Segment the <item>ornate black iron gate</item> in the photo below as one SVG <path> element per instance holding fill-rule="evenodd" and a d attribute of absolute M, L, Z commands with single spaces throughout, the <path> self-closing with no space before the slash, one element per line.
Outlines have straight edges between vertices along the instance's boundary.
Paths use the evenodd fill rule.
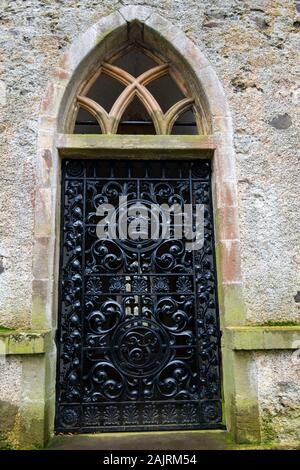
<path fill-rule="evenodd" d="M 179 161 L 71 160 L 63 160 L 62 179 L 62 225 L 59 322 L 57 339 L 58 353 L 56 432 L 82 432 L 134 430 L 217 428 L 221 422 L 219 340 L 220 335 L 217 308 L 211 197 L 210 190 L 210 160 Z M 185 204 L 204 204 L 204 245 L 196 251 L 187 246 L 187 239 L 147 239 L 140 236 L 135 239 L 123 238 L 111 239 L 99 238 L 97 228 L 103 217 L 97 215 L 99 204 L 112 204 L 121 219 L 120 196 L 126 197 L 128 207 L 141 202 L 148 210 L 151 204 Z M 175 230 L 175 219 L 170 218 L 170 234 Z M 157 220 L 163 225 L 161 215 Z"/>

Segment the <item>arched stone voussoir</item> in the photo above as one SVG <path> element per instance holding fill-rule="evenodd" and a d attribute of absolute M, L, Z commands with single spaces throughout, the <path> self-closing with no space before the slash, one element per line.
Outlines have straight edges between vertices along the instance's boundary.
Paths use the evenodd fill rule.
<path fill-rule="evenodd" d="M 158 49 L 171 48 L 184 60 L 195 75 L 202 89 L 202 93 L 206 100 L 210 116 L 230 116 L 229 110 L 222 86 L 209 61 L 197 46 L 186 36 L 182 30 L 158 14 L 150 7 L 138 6 L 132 6 L 128 5 L 104 17 L 75 39 L 69 50 L 64 56 L 60 64 L 60 69 L 70 76 L 74 74 L 79 66 L 84 63 L 87 58 L 93 55 L 93 51 L 101 44 L 105 44 L 108 50 L 110 46 L 111 38 L 116 35 L 117 31 L 123 29 L 125 33 L 128 22 L 139 21 L 145 25 L 144 33 L 146 43 L 148 38 L 149 44 L 157 44 Z"/>
<path fill-rule="evenodd" d="M 173 24 L 169 21 L 158 14 L 155 13 L 145 21 L 146 29 L 149 28 L 156 35 L 160 36 L 167 44 L 175 49 L 190 65 L 191 60 L 194 66 L 199 70 L 210 65 L 210 63 L 203 53 L 199 49 L 185 34 L 181 29 Z"/>
<path fill-rule="evenodd" d="M 115 33 L 119 28 L 126 26 L 126 21 L 119 11 L 115 11 L 109 15 L 102 18 L 82 34 L 77 37 L 72 44 L 69 50 L 62 59 L 60 67 L 70 74 L 73 74 L 78 66 L 85 61 L 85 60 L 99 45 L 101 43 L 108 40 L 108 36 L 113 32 Z M 109 48 L 109 40 L 107 45 Z"/>
<path fill-rule="evenodd" d="M 119 12 L 127 22 L 138 21 L 142 22 L 146 22 L 154 13 L 153 9 L 150 7 L 138 5 L 129 5 L 122 7 L 119 11 Z"/>
<path fill-rule="evenodd" d="M 155 35 L 162 39 L 161 40 L 166 42 L 166 47 L 170 47 L 175 50 L 176 54 L 184 59 L 188 66 L 193 72 L 205 98 L 208 113 L 212 118 L 215 116 L 230 116 L 230 112 L 226 97 L 222 86 L 210 62 L 195 43 L 189 39 L 181 29 L 175 26 L 166 19 L 155 13 L 145 22 L 146 27 L 145 32 L 145 41 L 149 36 L 149 43 L 155 42 Z"/>
<path fill-rule="evenodd" d="M 74 117 L 77 111 L 76 102 L 80 87 L 86 84 L 95 69 L 106 60 L 106 56 L 128 40 L 128 24 L 137 21 L 143 24 L 143 40 L 162 55 L 171 64 L 175 64 L 178 71 L 182 71 L 182 81 L 191 84 L 192 98 L 205 123 L 203 133 L 212 134 L 216 147 L 213 160 L 215 187 L 215 198 L 218 207 L 237 206 L 235 155 L 232 139 L 233 133 L 230 111 L 222 85 L 213 67 L 198 46 L 186 36 L 184 32 L 170 21 L 160 16 L 154 8 L 129 5 L 102 18 L 74 40 L 69 49 L 64 55 L 54 77 L 54 81 L 49 85 L 42 104 L 38 148 L 39 152 L 49 156 L 45 162 L 37 160 L 37 175 L 44 176 L 36 181 L 42 187 L 51 187 L 53 191 L 52 197 L 45 200 L 46 210 L 53 222 L 56 216 L 56 189 L 59 178 L 59 153 L 55 146 L 57 133 L 72 132 Z M 43 218 L 36 213 L 37 233 L 45 230 Z M 222 181 L 231 181 L 226 192 L 222 188 Z M 221 211 L 218 221 L 221 225 L 227 223 Z M 236 271 L 240 269 L 239 253 L 236 253 Z M 223 275 L 221 265 L 219 276 L 222 281 Z M 50 269 L 53 278 L 53 264 Z M 38 226 L 40 219 L 43 226 Z M 238 233 L 236 229 L 231 233 Z"/>

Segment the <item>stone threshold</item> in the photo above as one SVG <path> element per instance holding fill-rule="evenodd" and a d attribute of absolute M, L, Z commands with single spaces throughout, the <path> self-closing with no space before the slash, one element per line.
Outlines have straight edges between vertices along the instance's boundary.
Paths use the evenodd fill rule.
<path fill-rule="evenodd" d="M 97 434 L 57 435 L 52 438 L 47 446 L 47 450 L 107 450 L 111 451 L 118 450 L 206 450 L 220 450 L 228 448 L 228 433 L 222 430 L 204 431 L 168 431 L 136 432 L 102 433 Z"/>
<path fill-rule="evenodd" d="M 288 450 L 299 449 L 300 447 L 294 443 L 270 444 L 240 444 L 234 443 L 231 436 L 227 431 L 221 430 L 188 430 L 190 431 L 130 432 L 89 434 L 57 435 L 51 438 L 45 450 L 86 450 L 111 451 L 123 450 L 132 451 L 136 450 L 177 451 L 202 450 L 251 450 L 276 449 Z"/>

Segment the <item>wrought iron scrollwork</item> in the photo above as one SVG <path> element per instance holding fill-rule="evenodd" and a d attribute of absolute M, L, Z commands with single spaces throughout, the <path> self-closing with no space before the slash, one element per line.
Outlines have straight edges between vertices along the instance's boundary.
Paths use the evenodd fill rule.
<path fill-rule="evenodd" d="M 169 162 L 172 176 L 151 177 L 145 163 L 144 176 L 132 177 L 134 163 L 129 163 L 117 176 L 113 174 L 108 178 L 101 177 L 101 165 L 109 166 L 110 162 L 71 159 L 63 162 L 61 266 L 60 271 L 60 294 L 56 430 L 63 432 L 90 432 L 100 430 L 137 429 L 210 428 L 221 427 L 219 329 L 217 305 L 212 213 L 210 189 L 210 162 L 206 160 L 186 162 L 184 172 L 176 162 Z M 119 196 L 127 196 L 130 205 L 142 200 L 148 204 L 204 204 L 204 245 L 195 251 L 186 248 L 184 239 L 153 240 L 103 239 L 97 237 L 95 226 L 101 218 L 97 214 L 97 205 L 104 202 L 117 207 Z"/>

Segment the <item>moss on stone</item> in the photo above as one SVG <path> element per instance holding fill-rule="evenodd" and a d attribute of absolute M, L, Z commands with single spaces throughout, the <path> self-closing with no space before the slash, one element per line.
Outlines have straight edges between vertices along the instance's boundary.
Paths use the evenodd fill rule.
<path fill-rule="evenodd" d="M 50 331 L 44 330 L 14 330 L 4 329 L 0 331 L 0 335 L 1 343 L 7 355 L 37 354 L 41 354 L 45 352 L 45 349 L 49 348 L 51 338 L 50 335 Z"/>
<path fill-rule="evenodd" d="M 2 332 L 6 332 L 15 331 L 14 329 L 10 328 L 0 325 L 0 333 Z"/>
<path fill-rule="evenodd" d="M 256 325 L 259 326 L 279 326 L 287 326 L 285 327 L 292 326 L 300 326 L 300 323 L 299 323 L 292 321 L 267 321 L 267 322 L 259 324 Z"/>

